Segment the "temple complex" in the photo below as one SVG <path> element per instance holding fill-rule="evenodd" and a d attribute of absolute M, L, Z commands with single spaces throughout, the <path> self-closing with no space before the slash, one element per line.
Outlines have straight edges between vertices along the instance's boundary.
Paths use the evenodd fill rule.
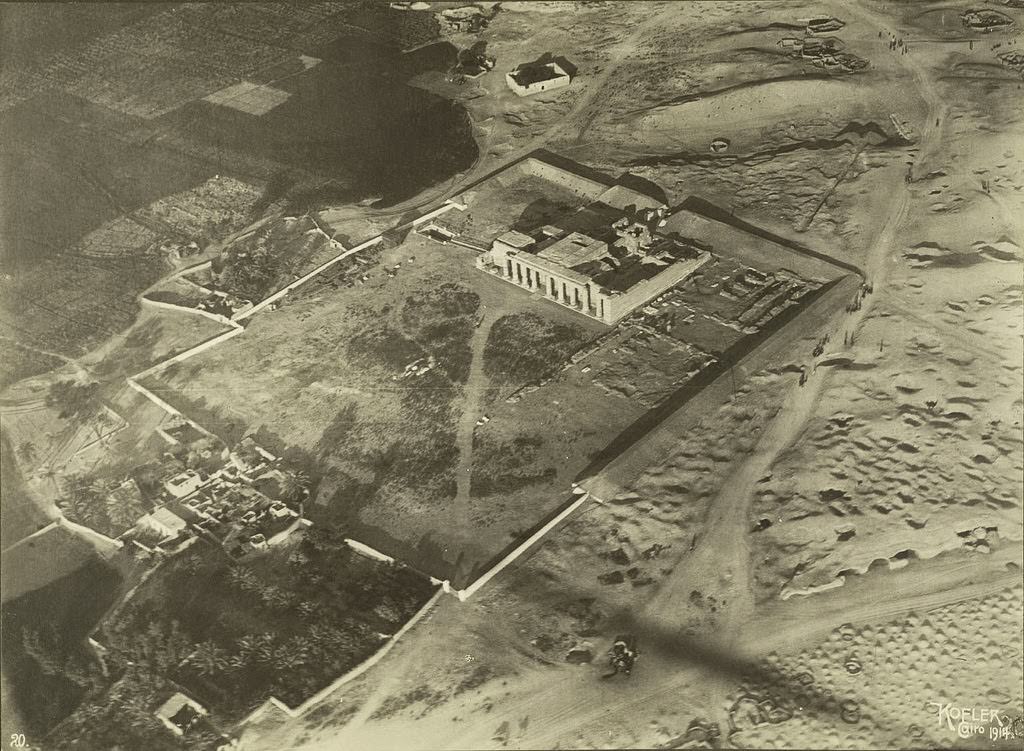
<path fill-rule="evenodd" d="M 611 325 L 686 278 L 711 258 L 709 253 L 686 242 L 660 233 L 665 224 L 666 210 L 664 206 L 638 208 L 634 205 L 618 208 L 597 200 L 564 218 L 556 225 L 545 225 L 530 233 L 510 230 L 494 238 L 490 250 L 477 257 L 478 267 L 525 289 Z"/>

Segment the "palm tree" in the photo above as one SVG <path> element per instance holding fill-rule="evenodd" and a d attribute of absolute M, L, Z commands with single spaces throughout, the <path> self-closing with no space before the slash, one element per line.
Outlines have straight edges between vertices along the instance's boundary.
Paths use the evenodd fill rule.
<path fill-rule="evenodd" d="M 94 499 L 85 494 L 73 491 L 58 501 L 57 505 L 63 515 L 72 521 L 90 527 L 97 521 L 97 511 Z"/>
<path fill-rule="evenodd" d="M 236 641 L 236 645 L 238 649 L 238 653 L 242 655 L 250 655 L 257 652 L 261 644 L 261 640 L 259 637 L 251 635 L 246 635 Z"/>
<path fill-rule="evenodd" d="M 292 501 L 297 501 L 305 499 L 308 495 L 311 484 L 308 474 L 300 470 L 283 470 L 280 475 L 279 486 L 284 499 Z"/>
<path fill-rule="evenodd" d="M 292 594 L 278 587 L 271 587 L 266 599 L 267 603 L 277 608 L 282 609 L 289 607 L 293 603 L 293 598 Z"/>
<path fill-rule="evenodd" d="M 48 480 L 53 484 L 55 491 L 60 492 L 60 487 L 56 479 L 60 476 L 59 471 L 51 464 L 41 466 L 37 471 L 37 474 L 41 479 Z"/>
<path fill-rule="evenodd" d="M 72 475 L 66 479 L 66 484 L 71 491 L 64 496 L 68 508 L 78 515 L 77 520 L 89 527 L 109 525 L 111 521 L 108 512 L 109 499 L 106 486 L 102 481 L 83 475 Z"/>
<path fill-rule="evenodd" d="M 257 659 L 262 662 L 267 663 L 272 661 L 275 653 L 274 646 L 274 637 L 270 634 L 265 633 L 256 637 L 257 642 L 256 653 Z"/>
<path fill-rule="evenodd" d="M 311 626 L 307 632 L 308 640 L 313 647 L 322 649 L 331 642 L 332 636 L 332 628 L 323 624 L 318 623 Z"/>
<path fill-rule="evenodd" d="M 282 670 L 292 669 L 300 666 L 306 664 L 308 658 L 306 652 L 301 645 L 298 645 L 294 642 L 290 642 L 283 645 L 276 650 L 274 656 L 275 667 Z"/>
<path fill-rule="evenodd" d="M 93 419 L 104 405 L 100 396 L 100 384 L 97 382 L 79 383 L 73 380 L 55 382 L 51 386 L 45 400 L 46 405 L 56 409 L 60 418 L 68 420 L 79 419 L 90 421 L 93 432 L 98 440 L 102 438 L 100 427 Z"/>
<path fill-rule="evenodd" d="M 301 654 L 308 659 L 314 650 L 314 644 L 312 640 L 305 636 L 297 636 L 292 639 L 289 646 Z"/>
<path fill-rule="evenodd" d="M 191 645 L 185 634 L 181 630 L 177 620 L 171 622 L 170 628 L 155 655 L 155 665 L 160 670 L 168 670 L 178 665 L 188 656 Z"/>
<path fill-rule="evenodd" d="M 67 419 L 78 417 L 91 417 L 100 406 L 99 391 L 99 382 L 80 384 L 73 380 L 54 382 L 51 386 L 45 400 L 46 405 L 57 409 L 60 418 Z"/>
<path fill-rule="evenodd" d="M 211 641 L 204 641 L 198 645 L 194 652 L 188 657 L 188 661 L 197 671 L 200 675 L 207 676 L 213 675 L 224 670 L 229 666 L 224 650 Z"/>
<path fill-rule="evenodd" d="M 29 440 L 25 440 L 17 447 L 17 454 L 21 460 L 27 464 L 31 464 L 37 459 L 38 455 L 37 449 L 34 443 Z"/>
<path fill-rule="evenodd" d="M 140 509 L 125 501 L 124 497 L 119 497 L 112 493 L 108 493 L 105 498 L 103 506 L 106 517 L 113 529 L 119 531 L 125 530 L 134 526 L 142 514 Z"/>

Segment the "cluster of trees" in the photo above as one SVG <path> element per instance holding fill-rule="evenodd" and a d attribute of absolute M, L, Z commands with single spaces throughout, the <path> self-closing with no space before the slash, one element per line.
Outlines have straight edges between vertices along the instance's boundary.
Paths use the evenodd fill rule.
<path fill-rule="evenodd" d="M 88 418 L 92 416 L 100 406 L 100 384 L 96 382 L 81 383 L 74 380 L 63 380 L 52 383 L 45 399 L 46 406 L 57 409 L 60 419 Z"/>
<path fill-rule="evenodd" d="M 268 245 L 266 236 L 260 236 L 255 244 L 243 250 L 232 247 L 223 263 L 218 279 L 219 284 L 237 296 L 255 301 L 260 300 L 273 290 L 281 270 L 281 261 Z"/>
<path fill-rule="evenodd" d="M 122 494 L 113 493 L 120 483 L 83 475 L 70 475 L 64 479 L 62 494 L 56 504 L 68 519 L 111 536 L 117 536 L 134 525 L 137 520 L 146 510 L 142 505 L 133 503 Z"/>
<path fill-rule="evenodd" d="M 153 620 L 143 627 L 121 620 L 111 625 L 107 631 L 110 643 L 108 656 L 114 663 L 123 667 L 129 665 L 137 665 L 159 675 L 170 675 L 191 653 L 193 649 L 192 641 L 182 629 L 178 620 Z"/>
<path fill-rule="evenodd" d="M 244 712 L 271 694 L 295 705 L 377 650 L 381 633 L 392 633 L 422 605 L 433 589 L 426 579 L 406 569 L 383 565 L 353 553 L 340 532 L 316 526 L 311 528 L 285 558 L 263 559 L 252 565 L 236 565 L 214 547 L 197 546 L 169 562 L 122 611 L 106 631 L 112 657 L 120 667 L 133 665 L 193 688 L 196 694 L 211 697 L 229 712 Z"/>
<path fill-rule="evenodd" d="M 47 623 L 34 627 L 25 627 L 21 632 L 23 650 L 25 655 L 33 660 L 44 675 L 63 678 L 79 689 L 88 691 L 101 689 L 105 684 L 100 668 L 97 662 L 88 658 L 77 643 L 71 643 L 59 633 L 53 623 Z"/>
<path fill-rule="evenodd" d="M 149 751 L 178 751 L 183 748 L 192 751 L 213 751 L 225 744 L 225 739 L 209 722 L 202 720 L 191 727 L 186 735 L 180 737 L 171 734 L 155 715 L 155 710 L 178 689 L 176 685 L 138 666 L 128 667 L 107 693 L 86 702 L 47 737 L 47 747 L 58 751 L 84 749 L 145 749 Z"/>
<path fill-rule="evenodd" d="M 232 244 L 227 251 L 215 260 L 211 268 L 219 285 L 236 296 L 253 301 L 261 300 L 270 294 L 285 280 L 300 272 L 313 253 L 320 249 L 325 241 L 322 236 L 308 236 L 305 232 L 315 226 L 311 218 L 307 217 L 297 223 L 276 222 L 254 236 Z"/>

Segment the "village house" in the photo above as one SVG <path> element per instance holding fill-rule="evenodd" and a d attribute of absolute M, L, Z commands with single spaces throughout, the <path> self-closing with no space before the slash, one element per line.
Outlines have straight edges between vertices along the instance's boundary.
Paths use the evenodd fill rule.
<path fill-rule="evenodd" d="M 161 540 L 173 539 L 187 530 L 188 525 L 186 521 L 166 507 L 160 507 L 140 518 L 137 523 L 138 527 L 142 530 L 160 536 Z"/>
<path fill-rule="evenodd" d="M 138 519 L 131 534 L 133 538 L 143 549 L 175 554 L 201 538 L 223 547 L 229 554 L 238 557 L 285 539 L 297 528 L 310 526 L 310 522 L 300 518 L 301 503 L 278 499 L 283 472 L 277 467 L 278 459 L 249 438 L 245 438 L 231 453 L 225 450 L 222 457 L 225 462 L 220 468 L 207 474 L 190 469 L 176 473 L 163 483 L 163 493 L 157 508 Z"/>
<path fill-rule="evenodd" d="M 192 493 L 204 484 L 204 479 L 194 470 L 188 469 L 168 479 L 164 484 L 165 489 L 175 498 L 184 498 Z"/>

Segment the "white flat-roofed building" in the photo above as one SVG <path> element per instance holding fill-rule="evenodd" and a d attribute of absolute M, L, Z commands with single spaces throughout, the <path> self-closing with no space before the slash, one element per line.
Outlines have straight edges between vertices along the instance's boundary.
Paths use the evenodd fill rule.
<path fill-rule="evenodd" d="M 179 516 L 165 507 L 160 507 L 140 518 L 137 523 L 140 527 L 161 535 L 163 539 L 173 538 L 187 529 L 187 522 Z"/>
<path fill-rule="evenodd" d="M 514 70 L 506 73 L 506 81 L 510 89 L 519 96 L 525 96 L 566 87 L 571 83 L 571 77 L 567 71 L 555 61 L 543 63 L 533 63 L 521 65 Z"/>

